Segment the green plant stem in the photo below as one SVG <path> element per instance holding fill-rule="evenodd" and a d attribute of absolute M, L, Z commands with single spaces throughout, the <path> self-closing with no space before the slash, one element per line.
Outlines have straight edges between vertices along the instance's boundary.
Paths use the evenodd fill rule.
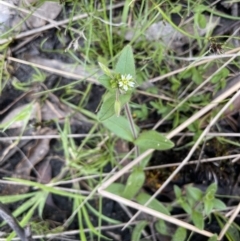
<path fill-rule="evenodd" d="M 130 126 L 134 139 L 137 139 L 137 133 L 134 122 L 132 117 L 130 108 L 128 103 L 126 103 L 125 106 L 124 106 L 127 117 L 130 124 Z M 135 152 L 137 158 L 139 155 L 139 149 L 140 148 L 136 147 L 136 151 Z"/>

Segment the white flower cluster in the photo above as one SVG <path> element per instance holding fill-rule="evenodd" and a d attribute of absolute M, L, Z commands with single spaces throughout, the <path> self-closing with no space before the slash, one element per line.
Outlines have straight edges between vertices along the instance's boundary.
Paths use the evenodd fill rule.
<path fill-rule="evenodd" d="M 121 79 L 118 82 L 119 89 L 120 89 L 126 92 L 127 91 L 129 90 L 127 89 L 130 89 L 134 87 L 135 83 L 133 80 L 133 77 L 129 74 L 125 75 L 121 75 Z"/>

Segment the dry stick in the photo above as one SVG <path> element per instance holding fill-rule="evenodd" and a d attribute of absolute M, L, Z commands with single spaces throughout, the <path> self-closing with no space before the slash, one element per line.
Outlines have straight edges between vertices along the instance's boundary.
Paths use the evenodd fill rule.
<path fill-rule="evenodd" d="M 156 129 L 170 116 L 184 103 L 191 97 L 196 93 L 207 83 L 213 78 L 213 76 L 220 72 L 224 67 L 228 65 L 231 61 L 239 55 L 239 52 L 238 52 L 225 63 L 216 71 L 210 76 L 200 85 L 184 99 L 171 111 L 161 120 L 155 125 L 153 129 Z M 190 65 L 191 66 L 185 67 L 187 68 L 194 67 Z M 187 124 L 188 126 L 188 123 Z"/>
<path fill-rule="evenodd" d="M 85 77 L 78 74 L 76 74 L 64 71 L 55 69 L 53 68 L 38 64 L 23 60 L 18 59 L 13 57 L 7 57 L 7 59 L 13 61 L 24 64 L 39 68 L 44 70 L 50 72 L 63 75 L 69 77 L 69 78 L 78 79 L 76 80 L 83 78 L 83 79 L 87 79 L 90 82 L 99 85 L 99 83 L 95 78 L 89 77 Z M 0 54 L 0 58 L 2 58 L 5 56 L 1 55 Z"/>
<path fill-rule="evenodd" d="M 237 162 L 240 158 L 240 154 L 237 154 L 239 155 L 232 160 L 230 161 L 233 163 Z"/>
<path fill-rule="evenodd" d="M 104 190 L 100 190 L 101 195 L 105 196 L 106 197 L 117 201 L 122 203 L 135 209 L 140 209 L 146 213 L 147 213 L 158 218 L 172 223 L 178 226 L 180 226 L 192 231 L 195 232 L 199 233 L 208 237 L 214 236 L 213 235 L 213 234 L 207 231 L 199 229 L 194 226 L 190 224 L 177 219 L 162 213 L 156 211 L 152 209 L 141 205 L 137 203 L 133 202 L 121 197 Z M 127 225 L 126 223 L 125 226 Z"/>
<path fill-rule="evenodd" d="M 217 132 L 219 133 L 214 132 L 210 132 L 205 136 L 210 137 L 240 137 L 240 133 L 227 133 Z M 180 133 L 182 132 L 178 133 L 174 136 L 180 136 L 184 135 L 184 137 L 194 136 L 196 133 L 187 132 L 185 133 Z M 167 134 L 162 132 L 161 134 L 166 136 Z"/>
<path fill-rule="evenodd" d="M 211 158 L 207 158 L 206 160 L 206 158 L 198 160 L 189 161 L 186 165 L 191 165 L 196 164 L 200 162 L 201 163 L 215 162 L 217 161 L 229 159 L 234 158 L 240 157 L 240 154 L 235 154 L 233 155 L 223 156 Z M 173 163 L 160 165 L 152 166 L 144 168 L 144 170 L 150 170 L 163 169 L 163 168 L 179 166 L 181 163 L 182 162 L 178 163 L 180 162 L 176 163 Z"/>
<path fill-rule="evenodd" d="M 10 38 L 6 39 L 0 40 L 0 44 L 1 44 L 5 43 L 14 39 L 19 39 L 37 33 L 50 29 L 56 27 L 69 23 L 70 21 L 74 21 L 85 18 L 89 16 L 90 15 L 86 13 L 84 14 L 80 14 L 82 15 L 75 16 L 71 18 L 60 21 L 55 21 L 54 24 L 52 23 L 45 26 L 41 27 L 25 32 L 22 33 Z M 118 8 L 122 6 L 124 6 L 125 2 L 122 2 L 114 5 L 110 5 L 103 9 L 99 9 L 98 11 L 101 12 L 106 10 Z"/>
<path fill-rule="evenodd" d="M 240 211 L 240 202 L 232 215 L 229 220 L 223 228 L 218 237 L 218 240 L 222 240 L 223 237 L 227 231 L 231 224 L 234 220 Z"/>

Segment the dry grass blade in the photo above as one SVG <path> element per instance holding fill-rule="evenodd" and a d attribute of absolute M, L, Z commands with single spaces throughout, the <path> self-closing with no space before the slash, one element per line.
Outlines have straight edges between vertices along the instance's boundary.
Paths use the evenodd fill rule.
<path fill-rule="evenodd" d="M 52 68 L 38 64 L 37 64 L 23 60 L 18 59 L 13 57 L 7 57 L 7 59 L 12 61 L 28 65 L 36 67 L 52 73 L 55 73 L 60 75 L 67 76 L 69 78 L 78 79 L 76 80 L 83 79 L 87 79 L 88 81 L 98 85 L 99 83 L 95 78 L 83 76 L 77 74 L 71 73 L 64 71 L 59 70 L 54 68 Z M 4 56 L 0 55 L 0 58 L 4 58 Z"/>
<path fill-rule="evenodd" d="M 240 211 L 240 203 L 239 203 L 234 212 L 226 224 L 221 231 L 218 237 L 218 240 L 222 240 L 222 239 L 230 226 Z"/>
<path fill-rule="evenodd" d="M 203 230 L 201 230 L 192 225 L 177 219 L 167 215 L 161 213 L 147 207 L 121 197 L 104 190 L 100 189 L 99 191 L 101 195 L 105 196 L 106 197 L 122 203 L 135 209 L 141 210 L 141 211 L 166 221 L 185 228 L 194 232 L 196 232 L 206 236 L 209 237 L 213 236 L 213 233 Z M 126 223 L 124 227 L 128 226 L 130 224 Z M 132 216 L 135 217 L 135 216 L 136 215 Z"/>

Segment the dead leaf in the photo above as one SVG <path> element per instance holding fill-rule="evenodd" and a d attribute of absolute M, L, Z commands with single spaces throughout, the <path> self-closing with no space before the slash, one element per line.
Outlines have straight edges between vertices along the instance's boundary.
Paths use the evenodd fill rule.
<path fill-rule="evenodd" d="M 40 139 L 35 141 L 33 145 L 29 148 L 28 153 L 27 152 L 25 159 L 24 157 L 14 169 L 12 177 L 25 179 L 29 179 L 32 169 L 34 169 L 35 165 L 42 161 L 44 157 L 48 154 L 50 146 L 49 147 L 50 141 L 51 139 L 47 138 L 45 139 Z M 29 187 L 24 185 L 4 185 L 1 191 L 1 194 L 6 195 L 16 194 L 23 193 L 27 192 L 29 189 Z M 44 128 L 39 131 L 38 135 L 49 135 L 56 134 L 56 131 L 49 128 Z"/>
<path fill-rule="evenodd" d="M 42 139 L 36 140 L 36 141 L 33 146 L 29 149 L 27 156 L 27 158 L 24 158 L 17 166 L 15 171 L 18 175 L 29 176 L 31 171 L 34 166 L 42 160 L 46 156 L 49 151 L 49 144 L 51 139 L 47 138 L 46 139 Z M 56 131 L 49 128 L 42 128 L 39 133 L 36 134 L 40 135 L 51 135 L 56 134 Z"/>

